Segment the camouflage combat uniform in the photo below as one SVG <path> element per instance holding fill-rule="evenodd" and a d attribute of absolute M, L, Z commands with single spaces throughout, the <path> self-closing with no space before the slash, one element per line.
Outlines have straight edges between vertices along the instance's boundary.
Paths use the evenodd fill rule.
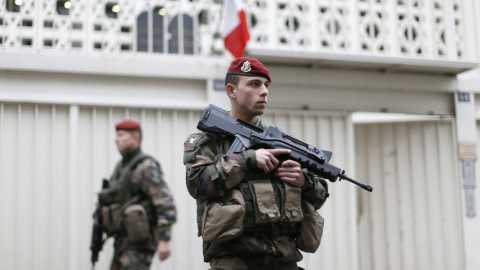
<path fill-rule="evenodd" d="M 115 240 L 114 246 L 115 252 L 111 267 L 112 270 L 129 269 L 129 270 L 148 269 L 158 244 L 159 240 L 164 240 L 169 241 L 171 237 L 171 225 L 176 222 L 176 210 L 172 194 L 163 178 L 163 174 L 158 162 L 152 158 L 145 158 L 138 163 L 131 172 L 128 188 L 129 194 L 128 198 L 123 197 L 123 204 L 130 198 L 137 196 L 139 199 L 137 203 L 143 205 L 149 214 L 149 221 L 151 230 L 149 239 L 143 243 L 139 244 L 131 244 L 124 234 L 114 234 Z M 118 163 L 109 183 L 115 183 L 123 172 L 127 163 L 137 156 L 142 154 L 140 148 L 138 148 L 127 153 L 125 157 Z"/>
<path fill-rule="evenodd" d="M 234 138 L 226 138 L 210 133 L 199 132 L 190 135 L 184 143 L 184 161 L 187 170 L 186 179 L 188 191 L 197 201 L 197 221 L 199 228 L 199 236 L 201 232 L 201 221 L 203 212 L 202 207 L 205 201 L 212 199 L 219 198 L 231 189 L 238 189 L 250 180 L 259 179 L 269 179 L 274 187 L 286 184 L 274 175 L 274 171 L 266 175 L 256 167 L 256 159 L 255 150 L 248 150 L 226 156 Z M 247 229 L 238 237 L 228 241 L 220 243 L 203 242 L 204 260 L 209 263 L 215 269 L 297 269 L 296 263 L 303 258 L 296 245 L 295 239 L 298 234 L 298 223 L 283 224 L 281 228 L 290 228 L 290 230 L 274 230 L 277 226 L 257 226 Z M 328 197 L 326 181 L 302 168 L 305 176 L 305 185 L 301 190 L 301 200 L 308 200 L 318 210 Z M 257 126 L 266 129 L 259 119 Z M 225 257 L 229 259 L 225 265 L 222 261 Z"/>

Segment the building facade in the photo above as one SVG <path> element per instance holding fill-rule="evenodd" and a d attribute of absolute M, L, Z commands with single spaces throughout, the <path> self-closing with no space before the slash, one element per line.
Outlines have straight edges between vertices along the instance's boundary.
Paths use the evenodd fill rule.
<path fill-rule="evenodd" d="M 267 65 L 273 78 L 265 121 L 279 126 L 285 132 L 312 145 L 334 152 L 331 163 L 346 170 L 348 175 L 374 186 L 374 191 L 369 193 L 345 181 L 330 183 L 330 198 L 320 211 L 326 222 L 321 248 L 314 254 L 306 254 L 300 265 L 307 269 L 462 269 L 471 270 L 480 268 L 480 217 L 480 188 L 475 188 L 480 167 L 476 161 L 479 138 L 480 48 L 480 4 L 475 0 L 245 0 L 245 6 L 251 37 L 245 55 L 258 58 Z M 232 57 L 224 48 L 220 36 L 221 0 L 54 0 L 0 0 L 0 217 L 0 269 L 90 269 L 91 218 L 102 177 L 107 177 L 120 157 L 114 144 L 114 124 L 125 118 L 139 120 L 144 128 L 143 150 L 158 158 L 176 198 L 179 216 L 173 231 L 172 257 L 163 263 L 155 260 L 151 269 L 208 269 L 201 252 L 201 239 L 196 236 L 196 206 L 186 189 L 182 159 L 184 139 L 194 130 L 204 108 L 210 103 L 228 109 L 230 104 L 223 90 L 223 79 Z M 105 245 L 96 269 L 108 269 L 113 249 L 111 239 Z M 372 118 L 359 119 L 359 112 L 382 113 L 389 119 Z M 391 113 L 403 114 L 397 120 Z"/>

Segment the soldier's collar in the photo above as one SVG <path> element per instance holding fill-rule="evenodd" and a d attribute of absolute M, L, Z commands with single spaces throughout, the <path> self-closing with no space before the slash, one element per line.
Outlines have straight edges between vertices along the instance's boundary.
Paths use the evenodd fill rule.
<path fill-rule="evenodd" d="M 260 116 L 258 116 L 257 123 L 256 121 L 255 126 L 259 127 L 265 130 L 266 128 L 267 127 L 263 124 Z"/>
<path fill-rule="evenodd" d="M 127 152 L 126 153 L 123 157 L 123 163 L 125 163 L 129 161 L 139 153 L 141 152 L 141 150 L 140 146 L 136 148 Z"/>
<path fill-rule="evenodd" d="M 255 126 L 261 126 L 262 122 L 261 124 L 261 117 L 259 116 L 257 116 L 257 122 L 256 120 Z"/>

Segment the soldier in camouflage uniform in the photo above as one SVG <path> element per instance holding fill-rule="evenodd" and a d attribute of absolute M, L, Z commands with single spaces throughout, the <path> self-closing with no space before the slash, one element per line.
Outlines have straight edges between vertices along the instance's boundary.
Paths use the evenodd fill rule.
<path fill-rule="evenodd" d="M 112 270 L 148 270 L 154 254 L 156 251 L 161 262 L 169 257 L 171 252 L 170 242 L 171 236 L 171 225 L 176 222 L 176 210 L 172 194 L 165 181 L 159 162 L 150 156 L 143 154 L 140 147 L 141 139 L 141 128 L 138 122 L 130 120 L 126 120 L 116 124 L 116 141 L 117 147 L 123 158 L 117 165 L 109 181 L 109 188 L 102 190 L 99 195 L 99 200 L 106 206 L 102 213 L 104 213 L 104 221 L 110 217 L 114 228 L 106 231 L 107 235 L 115 238 L 114 247 L 115 251 L 111 266 Z"/>
<path fill-rule="evenodd" d="M 303 258 L 298 249 L 299 226 L 303 218 L 299 213 L 304 209 L 300 205 L 307 201 L 312 205 L 315 210 L 320 208 L 328 197 L 327 184 L 325 180 L 310 172 L 295 161 L 279 159 L 279 155 L 289 155 L 290 149 L 250 149 L 225 156 L 235 138 L 222 137 L 211 133 L 195 132 L 188 137 L 184 145 L 184 163 L 187 169 L 186 178 L 188 191 L 197 201 L 197 221 L 200 235 L 204 238 L 203 245 L 204 260 L 214 269 L 298 269 L 297 262 Z M 231 101 L 230 117 L 244 120 L 265 130 L 267 128 L 261 121 L 259 116 L 263 114 L 267 104 L 268 88 L 271 81 L 269 73 L 262 63 L 253 58 L 240 57 L 232 61 L 226 76 L 226 91 Z M 229 205 L 221 200 L 234 190 L 240 190 L 245 200 L 246 212 L 243 222 L 244 230 L 232 239 L 205 241 L 206 226 L 212 226 L 204 222 L 208 216 L 204 216 L 210 209 L 211 202 L 219 201 L 222 207 Z M 269 222 L 257 217 L 267 205 L 275 209 L 267 209 Z M 259 195 L 260 190 L 267 190 L 267 196 Z M 287 201 L 294 202 L 287 205 Z M 288 211 L 293 207 L 294 211 Z"/>

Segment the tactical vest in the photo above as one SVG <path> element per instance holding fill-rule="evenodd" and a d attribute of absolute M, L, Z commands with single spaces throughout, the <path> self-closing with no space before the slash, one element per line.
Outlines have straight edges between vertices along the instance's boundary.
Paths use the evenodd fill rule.
<path fill-rule="evenodd" d="M 107 207 L 111 205 L 120 205 L 118 210 L 113 212 L 117 213 L 114 218 L 112 217 L 113 224 L 116 224 L 118 219 L 123 211 L 129 206 L 135 204 L 139 204 L 144 207 L 148 216 L 149 222 L 153 227 L 156 223 L 155 209 L 149 199 L 139 194 L 132 196 L 130 186 L 131 181 L 130 181 L 132 173 L 140 162 L 148 158 L 158 162 L 152 157 L 141 152 L 134 157 L 122 168 L 122 162 L 120 161 L 116 166 L 109 180 L 109 187 L 102 190 L 99 194 L 99 200 Z"/>
<path fill-rule="evenodd" d="M 246 211 L 244 221 L 244 230 L 247 232 L 254 232 L 297 236 L 299 232 L 299 223 L 303 217 L 301 205 L 301 188 L 292 186 L 275 177 L 273 173 L 264 174 L 260 169 L 255 169 L 247 172 L 242 181 L 235 189 L 240 190 L 244 198 Z M 219 152 L 226 153 L 231 145 L 231 141 L 217 136 L 213 134 L 208 134 L 213 141 L 222 143 L 222 145 L 217 145 Z M 197 199 L 197 217 L 198 235 L 201 236 L 202 216 L 203 218 L 205 200 Z M 277 209 L 270 209 L 268 214 L 262 215 L 259 205 L 265 206 L 267 205 Z M 257 196 L 262 192 L 266 192 L 269 194 Z M 270 199 L 265 202 L 265 198 Z"/>
<path fill-rule="evenodd" d="M 122 161 L 118 162 L 109 180 L 109 184 L 108 188 L 102 190 L 99 195 L 99 200 L 105 205 L 110 205 L 114 203 L 120 203 L 122 204 L 132 199 L 132 195 L 129 187 L 131 175 L 136 166 L 142 161 L 147 158 L 150 158 L 154 160 L 151 156 L 141 153 L 139 153 L 133 158 L 122 168 Z"/>
<path fill-rule="evenodd" d="M 134 170 L 139 163 L 148 158 L 153 159 L 157 164 L 157 161 L 152 157 L 148 155 L 143 153 L 139 153 L 127 163 L 119 175 L 119 171 L 121 170 L 122 166 L 121 160 L 117 165 L 112 174 L 110 178 L 110 185 L 120 186 L 120 202 L 125 202 L 129 201 L 132 197 L 129 186 L 131 175 Z"/>

